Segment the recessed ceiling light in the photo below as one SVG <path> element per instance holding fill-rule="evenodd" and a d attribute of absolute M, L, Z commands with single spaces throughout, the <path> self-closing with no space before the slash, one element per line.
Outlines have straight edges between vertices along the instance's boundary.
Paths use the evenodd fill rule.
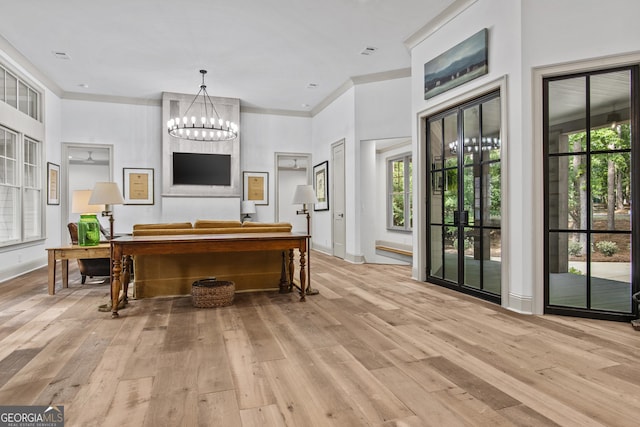
<path fill-rule="evenodd" d="M 88 88 L 89 86 L 89 85 L 85 83 L 82 83 L 77 85 L 80 87 L 83 88 Z"/>
<path fill-rule="evenodd" d="M 371 55 L 377 51 L 378 49 L 378 48 L 371 46 L 366 46 L 360 53 L 361 55 L 365 55 L 366 56 Z"/>
<path fill-rule="evenodd" d="M 315 83 L 308 83 L 307 85 L 307 89 L 315 89 L 319 87 L 319 84 Z"/>
<path fill-rule="evenodd" d="M 52 54 L 57 58 L 63 60 L 70 60 L 71 58 L 66 52 L 60 51 L 52 51 Z"/>

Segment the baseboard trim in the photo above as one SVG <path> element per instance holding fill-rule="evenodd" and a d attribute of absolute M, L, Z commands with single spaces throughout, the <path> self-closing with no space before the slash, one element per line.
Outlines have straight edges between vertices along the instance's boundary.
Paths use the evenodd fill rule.
<path fill-rule="evenodd" d="M 507 309 L 523 314 L 533 314 L 533 298 L 514 294 L 509 292 Z"/>
<path fill-rule="evenodd" d="M 356 264 L 364 264 L 365 262 L 365 257 L 362 255 L 357 255 L 346 253 L 345 255 L 345 259 L 343 260 Z"/>
<path fill-rule="evenodd" d="M 37 259 L 24 263 L 22 263 L 0 270 L 0 283 L 10 280 L 27 273 L 47 265 L 48 261 L 47 256 L 42 258 Z"/>

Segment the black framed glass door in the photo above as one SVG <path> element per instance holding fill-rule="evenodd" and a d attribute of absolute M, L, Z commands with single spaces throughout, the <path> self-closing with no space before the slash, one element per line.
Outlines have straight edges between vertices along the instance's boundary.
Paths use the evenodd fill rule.
<path fill-rule="evenodd" d="M 633 183 L 638 182 L 640 167 L 638 156 L 634 155 L 638 149 L 637 122 L 638 88 L 638 66 L 628 67 L 548 78 L 543 81 L 544 112 L 545 234 L 545 312 L 550 313 L 626 321 L 634 318 L 638 311 L 632 301 L 632 294 L 639 290 L 638 272 L 634 273 L 638 258 L 637 219 L 631 208 L 632 200 L 638 200 L 638 188 Z"/>
<path fill-rule="evenodd" d="M 499 92 L 494 92 L 476 100 L 435 115 L 427 120 L 427 156 L 429 165 L 428 242 L 427 280 L 500 303 L 501 287 L 501 188 L 500 184 L 501 168 L 501 112 Z"/>

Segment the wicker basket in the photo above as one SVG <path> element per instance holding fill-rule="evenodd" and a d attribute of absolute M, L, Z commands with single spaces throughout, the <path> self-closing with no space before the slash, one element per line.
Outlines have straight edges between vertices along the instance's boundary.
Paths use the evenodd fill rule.
<path fill-rule="evenodd" d="M 222 307 L 232 305 L 235 291 L 235 283 L 231 281 L 218 281 L 214 278 L 209 278 L 196 281 L 192 285 L 192 302 L 194 307 L 201 308 Z"/>

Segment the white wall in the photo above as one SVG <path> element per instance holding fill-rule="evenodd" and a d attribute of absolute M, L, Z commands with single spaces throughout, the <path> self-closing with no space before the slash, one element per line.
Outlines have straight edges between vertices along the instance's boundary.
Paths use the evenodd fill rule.
<path fill-rule="evenodd" d="M 527 193 L 531 193 L 529 207 L 523 218 L 534 239 L 525 243 L 525 255 L 529 264 L 523 274 L 533 277 L 534 297 L 533 312 L 542 313 L 544 302 L 543 282 L 544 278 L 543 213 L 542 131 L 541 102 L 542 74 L 569 74 L 582 71 L 605 68 L 640 62 L 640 27 L 637 23 L 637 18 L 640 14 L 640 2 L 633 0 L 612 0 L 604 2 L 596 0 L 583 0 L 577 5 L 575 1 L 531 0 L 522 0 L 522 97 L 521 102 L 522 114 L 521 131 L 515 136 L 522 141 L 522 167 L 530 179 Z"/>
<path fill-rule="evenodd" d="M 257 217 L 262 222 L 275 222 L 275 210 L 276 204 L 275 197 L 276 187 L 275 176 L 276 166 L 274 161 L 276 152 L 285 152 L 306 153 L 311 152 L 311 117 L 301 117 L 253 113 L 241 113 L 241 129 L 242 135 L 241 158 L 241 170 L 245 171 L 264 172 L 269 172 L 269 205 L 260 205 L 256 207 Z M 292 192 L 289 201 L 293 194 Z"/>
<path fill-rule="evenodd" d="M 292 204 L 293 196 L 298 185 L 304 185 L 308 183 L 307 169 L 302 169 L 296 170 L 280 170 L 278 173 L 280 196 L 278 202 L 278 208 L 279 216 L 278 221 L 292 223 L 292 232 L 307 232 L 307 226 L 306 215 L 297 215 L 296 211 L 302 209 L 302 205 L 296 205 Z M 313 217 L 313 206 L 307 206 Z M 256 220 L 263 221 L 259 216 Z"/>
<path fill-rule="evenodd" d="M 542 309 L 542 230 L 539 226 L 544 202 L 541 198 L 542 176 L 535 170 L 541 162 L 542 150 L 541 141 L 534 140 L 533 119 L 542 113 L 533 109 L 534 101 L 542 95 L 532 92 L 536 82 L 531 80 L 536 68 L 594 59 L 591 67 L 598 67 L 598 57 L 603 65 L 609 56 L 637 52 L 640 30 L 635 21 L 640 12 L 640 2 L 632 0 L 616 0 L 604 2 L 596 0 L 577 1 L 565 0 L 479 0 L 412 49 L 412 112 L 417 117 L 427 111 L 431 112 L 465 98 L 469 94 L 505 76 L 507 80 L 506 90 L 501 95 L 506 98 L 507 135 L 503 135 L 503 189 L 508 209 L 503 216 L 503 248 L 508 248 L 507 274 L 503 278 L 503 286 L 507 286 L 508 295 L 503 294 L 503 305 L 518 311 L 539 313 Z M 447 92 L 427 101 L 423 100 L 423 65 L 427 62 L 486 26 L 489 30 L 489 74 Z M 423 136 L 418 119 L 415 123 L 414 156 L 422 153 L 417 143 Z M 424 264 L 413 270 L 417 278 L 424 279 Z M 417 220 L 417 227 L 424 227 L 424 208 Z M 414 252 L 424 248 L 424 238 L 414 244 Z M 422 187 L 414 202 L 418 203 L 424 196 Z M 424 164 L 416 169 L 416 178 L 424 171 Z M 418 235 L 425 234 L 423 229 Z"/>
<path fill-rule="evenodd" d="M 524 311 L 530 310 L 533 291 L 531 248 L 528 243 L 533 239 L 531 223 L 526 221 L 532 210 L 531 192 L 523 190 L 531 186 L 532 174 L 531 158 L 526 156 L 519 130 L 522 126 L 522 107 L 520 28 L 520 2 L 511 0 L 479 0 L 412 49 L 412 108 L 416 120 L 414 129 L 417 133 L 414 138 L 414 179 L 415 187 L 414 206 L 419 215 L 414 220 L 414 276 L 423 281 L 426 277 L 426 256 L 425 252 L 427 235 L 425 228 L 426 206 L 426 182 L 421 178 L 426 172 L 423 147 L 418 147 L 419 141 L 424 141 L 424 124 L 417 118 L 467 99 L 471 93 L 491 84 L 507 75 L 507 91 L 501 95 L 506 99 L 508 123 L 502 123 L 507 133 L 502 135 L 503 145 L 503 225 L 503 248 L 511 248 L 505 259 L 507 273 L 503 275 L 503 306 L 509 306 L 511 298 L 519 301 L 516 305 L 525 307 Z M 449 49 L 476 33 L 484 28 L 488 28 L 489 73 L 428 100 L 424 100 L 424 64 Z M 518 219 L 509 222 L 504 217 Z"/>
<path fill-rule="evenodd" d="M 154 205 L 119 205 L 113 207 L 115 221 L 114 226 L 115 233 L 128 233 L 132 228 L 133 224 L 160 221 L 163 217 L 162 213 L 161 186 L 161 130 L 161 109 L 159 105 L 142 105 L 74 100 L 62 100 L 62 143 L 102 144 L 113 146 L 113 180 L 123 189 L 123 168 L 154 168 Z"/>
<path fill-rule="evenodd" d="M 60 245 L 62 239 L 59 225 L 61 218 L 61 205 L 45 205 L 44 229 L 46 240 L 26 245 L 22 245 L 15 249 L 4 250 L 0 252 L 0 282 L 47 264 L 47 255 L 46 248 Z M 52 162 L 60 165 L 60 123 L 61 111 L 60 100 L 58 96 L 44 87 L 36 77 L 7 54 L 0 46 L 0 56 L 6 65 L 16 71 L 36 87 L 43 91 L 43 114 L 45 127 L 43 132 L 38 131 L 30 132 L 29 136 L 44 142 L 43 176 L 42 181 L 43 191 L 46 195 L 46 162 Z M 17 120 L 33 121 L 22 113 L 18 113 Z M 18 111 L 9 107 L 5 107 L 12 110 L 6 113 L 11 114 Z M 6 118 L 0 118 L 0 124 Z M 28 125 L 22 128 L 29 129 Z M 43 198 L 43 203 L 47 202 Z"/>
<path fill-rule="evenodd" d="M 355 216 L 356 178 L 358 172 L 354 166 L 356 157 L 355 138 L 355 115 L 354 111 L 355 99 L 355 91 L 353 87 L 344 93 L 328 106 L 314 117 L 312 121 L 312 151 L 313 165 L 318 164 L 326 160 L 329 161 L 329 210 L 314 212 L 312 224 L 313 247 L 332 254 L 332 186 L 335 181 L 331 175 L 333 168 L 333 163 L 331 159 L 331 145 L 343 139 L 345 143 L 345 175 L 346 201 L 345 205 L 346 237 L 346 259 L 355 259 L 360 255 L 356 246 L 356 236 L 357 220 Z"/>

